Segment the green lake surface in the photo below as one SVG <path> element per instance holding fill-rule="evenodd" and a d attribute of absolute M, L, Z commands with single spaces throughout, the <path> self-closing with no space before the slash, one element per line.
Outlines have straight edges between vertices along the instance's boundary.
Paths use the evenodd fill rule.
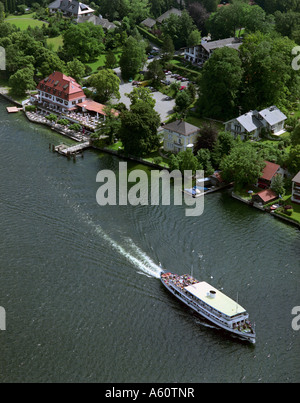
<path fill-rule="evenodd" d="M 185 206 L 98 206 L 96 199 L 97 188 L 96 175 L 102 168 L 118 172 L 119 158 L 92 150 L 84 151 L 84 158 L 77 158 L 76 163 L 49 150 L 49 144 L 58 144 L 67 140 L 43 126 L 28 122 L 22 113 L 8 115 L 5 108 L 8 104 L 0 99 L 0 305 L 6 310 L 6 331 L 0 331 L 0 382 L 184 382 L 300 382 L 300 332 L 292 329 L 292 308 L 300 305 L 300 233 L 299 229 L 233 199 L 227 190 L 205 196 L 204 213 L 198 217 L 185 217 Z M 257 339 L 254 346 L 233 338 L 206 323 L 169 294 L 159 281 L 161 268 L 181 274 L 193 272 L 195 277 L 208 282 L 234 299 L 246 308 L 256 325 Z M 138 169 L 150 170 L 139 165 Z"/>

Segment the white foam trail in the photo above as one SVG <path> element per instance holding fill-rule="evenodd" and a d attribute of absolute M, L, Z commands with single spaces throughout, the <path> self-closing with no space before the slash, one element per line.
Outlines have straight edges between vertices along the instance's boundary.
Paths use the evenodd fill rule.
<path fill-rule="evenodd" d="M 161 267 L 154 263 L 151 258 L 144 253 L 130 238 L 126 238 L 127 242 L 138 257 L 136 257 L 131 253 L 123 248 L 122 246 L 115 241 L 108 235 L 107 235 L 100 225 L 96 224 L 87 216 L 85 221 L 89 224 L 94 227 L 95 231 L 108 243 L 109 243 L 111 247 L 124 257 L 138 269 L 145 274 L 156 278 L 160 278 L 160 273 L 163 271 Z"/>
<path fill-rule="evenodd" d="M 134 256 L 115 241 L 108 235 L 106 233 L 99 224 L 95 224 L 93 220 L 89 216 L 89 215 L 80 211 L 80 206 L 75 204 L 70 203 L 70 199 L 69 201 L 68 196 L 65 192 L 63 195 L 66 201 L 81 218 L 83 220 L 87 223 L 94 228 L 95 232 L 97 232 L 105 241 L 109 243 L 111 247 L 124 257 L 138 269 L 143 273 L 151 277 L 160 278 L 160 273 L 163 271 L 161 267 L 154 263 L 149 256 L 148 256 L 140 249 L 134 243 L 130 238 L 126 238 L 131 248 L 138 257 L 138 258 Z"/>
<path fill-rule="evenodd" d="M 143 252 L 134 244 L 130 239 L 132 248 L 136 250 L 136 251 L 140 258 L 137 258 L 127 251 L 120 245 L 107 235 L 101 228 L 101 233 L 104 239 L 116 250 L 137 268 L 146 274 L 152 277 L 159 278 L 162 271 L 162 268 L 154 263 L 149 256 L 148 256 Z"/>

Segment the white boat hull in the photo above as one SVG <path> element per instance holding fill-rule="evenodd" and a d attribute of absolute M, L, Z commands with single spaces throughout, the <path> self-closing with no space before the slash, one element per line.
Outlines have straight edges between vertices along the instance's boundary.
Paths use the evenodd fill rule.
<path fill-rule="evenodd" d="M 219 321 L 211 314 L 204 309 L 203 309 L 198 305 L 187 299 L 181 294 L 177 292 L 171 287 L 167 284 L 161 279 L 162 284 L 168 289 L 169 293 L 170 292 L 177 298 L 187 306 L 203 317 L 208 321 L 212 323 L 218 327 L 223 329 L 239 338 L 247 341 L 255 345 L 255 333 L 248 332 L 244 332 L 237 329 L 230 328 Z"/>

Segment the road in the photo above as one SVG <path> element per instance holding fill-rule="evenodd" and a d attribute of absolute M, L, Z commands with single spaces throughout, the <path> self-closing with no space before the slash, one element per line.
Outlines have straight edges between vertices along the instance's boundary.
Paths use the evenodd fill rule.
<path fill-rule="evenodd" d="M 162 122 L 165 121 L 172 112 L 175 105 L 175 100 L 173 99 L 168 101 L 164 100 L 167 96 L 158 91 L 156 91 L 151 94 L 156 101 L 154 109 L 159 113 Z M 130 102 L 129 98 L 124 94 L 129 93 L 133 90 L 134 86 L 130 83 L 124 82 L 121 76 L 120 68 L 113 69 L 119 77 L 121 81 L 119 89 L 120 94 L 121 98 L 118 102 L 122 102 L 128 107 L 130 106 Z"/>

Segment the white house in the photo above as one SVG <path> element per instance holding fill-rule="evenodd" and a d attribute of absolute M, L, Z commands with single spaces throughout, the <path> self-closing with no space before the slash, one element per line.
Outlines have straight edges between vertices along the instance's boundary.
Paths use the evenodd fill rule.
<path fill-rule="evenodd" d="M 170 151 L 176 153 L 181 152 L 179 151 L 184 151 L 188 148 L 193 149 L 193 146 L 196 141 L 199 134 L 199 128 L 186 122 L 182 120 L 177 120 L 165 125 L 163 130 L 164 140 L 164 151 Z"/>
<path fill-rule="evenodd" d="M 214 50 L 224 47 L 229 47 L 238 50 L 242 43 L 241 39 L 232 37 L 215 41 L 208 41 L 203 38 L 201 44 L 190 47 L 184 47 L 184 58 L 188 61 L 201 67 L 209 58 L 212 54 Z"/>
<path fill-rule="evenodd" d="M 259 137 L 263 128 L 268 132 L 270 132 L 272 135 L 279 136 L 285 132 L 284 127 L 285 120 L 287 119 L 286 115 L 279 110 L 276 106 L 271 106 L 271 107 L 264 109 L 259 112 L 256 110 L 248 112 L 225 123 L 225 130 L 231 132 L 235 137 L 240 136 L 242 139 L 250 137 L 250 138 L 254 139 Z"/>
<path fill-rule="evenodd" d="M 77 20 L 79 16 L 92 16 L 95 10 L 94 10 L 90 7 L 87 5 L 82 3 L 75 0 L 54 0 L 53 2 L 49 4 L 48 9 L 49 7 L 50 12 L 55 13 L 53 12 L 61 11 L 64 15 L 69 17 L 73 17 Z"/>
<path fill-rule="evenodd" d="M 296 176 L 292 179 L 292 193 L 291 200 L 296 203 L 300 204 L 300 171 L 299 171 Z"/>

